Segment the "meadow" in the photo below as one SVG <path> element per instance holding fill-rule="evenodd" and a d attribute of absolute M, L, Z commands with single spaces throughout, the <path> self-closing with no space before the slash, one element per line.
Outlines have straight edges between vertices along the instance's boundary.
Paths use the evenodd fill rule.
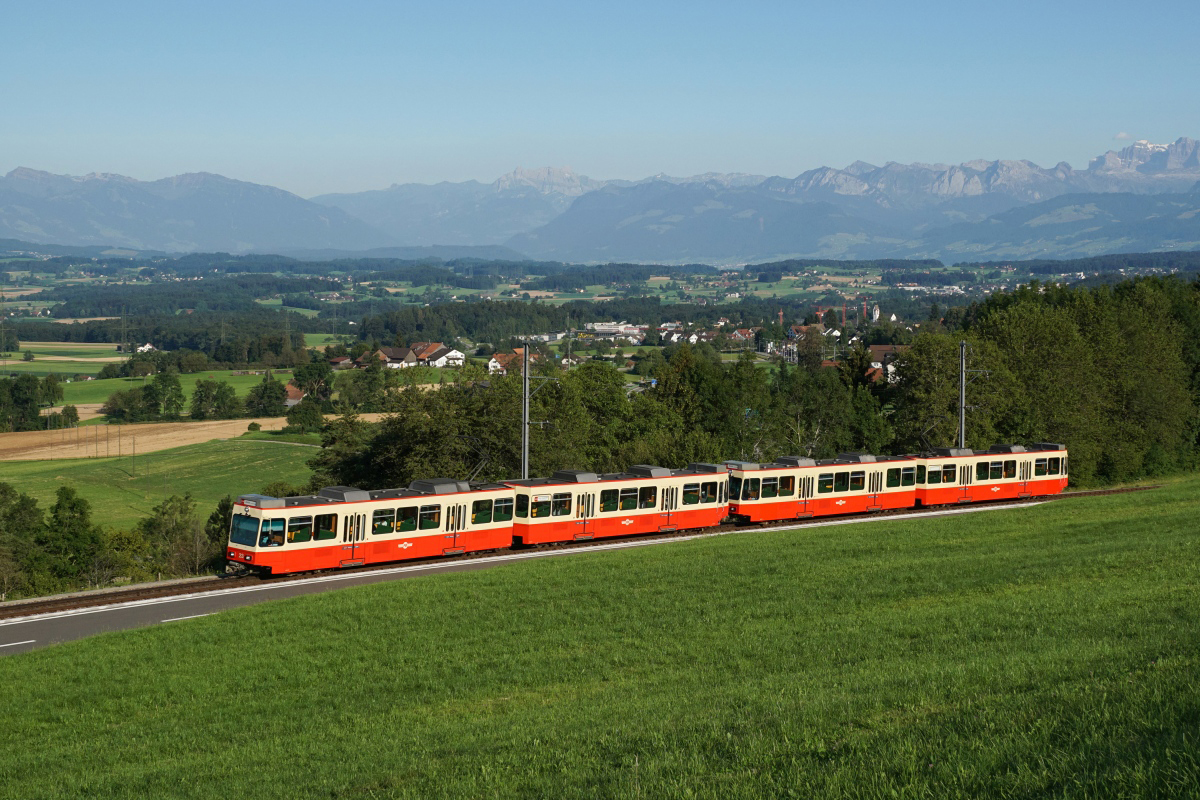
<path fill-rule="evenodd" d="M 432 576 L 274 602 L 198 619 L 112 634 L 0 659 L 0 769 L 8 796 L 27 798 L 388 797 L 830 797 L 893 798 L 1182 797 L 1200 786 L 1195 736 L 1200 722 L 1200 539 L 1195 523 L 1200 481 L 1193 477 L 1147 493 L 1061 500 L 1029 508 L 929 520 L 741 534 L 638 550 L 537 560 L 483 571 Z"/>
<path fill-rule="evenodd" d="M 301 443 L 311 443 L 312 437 L 286 437 L 262 433 L 221 441 L 215 441 L 147 454 L 109 458 L 0 462 L 0 480 L 35 498 L 44 510 L 53 504 L 58 487 L 71 486 L 92 505 L 93 521 L 112 528 L 130 528 L 150 514 L 152 508 L 174 494 L 191 493 L 205 518 L 222 497 L 255 492 L 271 481 L 285 481 L 295 484 L 307 482 L 311 472 L 305 462 L 317 452 L 315 447 L 304 447 Z"/>

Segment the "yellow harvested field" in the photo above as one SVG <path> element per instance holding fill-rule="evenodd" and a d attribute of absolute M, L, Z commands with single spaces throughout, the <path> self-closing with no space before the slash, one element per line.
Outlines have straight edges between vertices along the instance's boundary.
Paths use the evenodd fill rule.
<path fill-rule="evenodd" d="M 61 342 L 51 342 L 23 341 L 23 348 L 35 349 L 40 351 L 67 350 L 75 351 L 88 350 L 100 353 L 116 353 L 116 345 L 109 343 Z M 95 318 L 99 319 L 112 319 L 110 318 Z"/>
<path fill-rule="evenodd" d="M 40 460 L 103 457 L 153 452 L 220 439 L 234 438 L 244 433 L 251 422 L 258 422 L 264 430 L 279 430 L 287 424 L 286 418 L 268 418 L 116 425 L 99 425 L 60 430 L 8 433 L 0 433 L 0 461 Z M 361 414 L 360 419 L 373 422 L 383 418 L 385 414 Z"/>
<path fill-rule="evenodd" d="M 0 293 L 6 298 L 20 297 L 38 294 L 44 290 L 39 286 L 38 288 L 6 288 L 0 289 Z"/>
<path fill-rule="evenodd" d="M 66 361 L 80 363 L 88 362 L 91 363 L 118 363 L 128 360 L 128 357 L 120 355 L 108 356 L 99 356 L 95 357 L 43 355 L 38 355 L 36 361 L 42 361 L 61 362 Z"/>

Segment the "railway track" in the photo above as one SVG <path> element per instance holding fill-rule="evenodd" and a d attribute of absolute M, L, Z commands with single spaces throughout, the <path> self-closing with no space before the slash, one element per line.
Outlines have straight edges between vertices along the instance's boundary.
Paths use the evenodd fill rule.
<path fill-rule="evenodd" d="M 268 583 L 279 585 L 309 577 L 314 573 L 276 577 L 266 577 L 253 573 L 240 573 L 208 578 L 141 585 L 131 588 L 98 590 L 43 599 L 18 600 L 0 603 L 0 620 L 10 619 L 135 602 L 141 600 L 218 591 L 231 588 Z M 412 565 L 468 562 L 477 558 L 539 550 L 584 550 L 596 544 L 629 541 L 659 540 L 695 536 L 696 530 L 684 530 L 648 535 L 644 534 L 574 542 L 562 542 L 530 548 L 506 548 L 446 558 L 415 559 L 405 562 Z M 1033 498 L 972 503 L 969 507 L 1017 506 L 1025 503 L 1146 491 L 1160 486 L 1144 486 L 1070 492 Z M 792 529 L 822 523 L 864 518 L 863 514 L 847 514 L 809 519 L 740 525 L 727 524 L 708 528 L 703 532 L 718 533 L 750 532 L 785 524 Z M 951 506 L 932 506 L 915 509 L 898 509 L 874 513 L 872 518 L 898 515 L 915 516 L 945 510 Z M 397 562 L 336 570 L 340 574 L 365 574 L 395 567 Z"/>

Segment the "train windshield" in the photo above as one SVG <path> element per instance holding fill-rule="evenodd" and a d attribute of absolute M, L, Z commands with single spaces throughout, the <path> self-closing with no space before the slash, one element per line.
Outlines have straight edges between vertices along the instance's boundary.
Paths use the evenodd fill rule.
<path fill-rule="evenodd" d="M 259 527 L 259 520 L 254 517 L 242 515 L 235 515 L 232 520 L 230 539 L 232 543 L 248 546 L 255 546 Z"/>

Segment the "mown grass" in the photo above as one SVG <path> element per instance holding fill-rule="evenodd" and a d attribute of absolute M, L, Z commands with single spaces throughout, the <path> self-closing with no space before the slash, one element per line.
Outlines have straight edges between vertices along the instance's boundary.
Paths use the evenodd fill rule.
<path fill-rule="evenodd" d="M 140 378 L 117 378 L 88 381 L 78 381 L 63 385 L 64 393 L 62 404 L 95 403 L 103 403 L 116 391 L 136 388 L 153 379 L 151 375 L 144 380 Z M 204 372 L 178 375 L 185 400 L 189 402 L 197 381 L 210 379 L 230 383 L 239 397 L 245 397 L 251 388 L 263 381 L 263 375 L 235 375 L 233 370 L 213 370 Z M 285 383 L 291 379 L 291 371 L 273 371 L 274 378 Z"/>
<path fill-rule="evenodd" d="M 313 456 L 314 449 L 296 444 L 244 439 L 216 441 L 130 457 L 126 437 L 124 457 L 46 461 L 17 461 L 0 463 L 0 480 L 37 499 L 44 510 L 53 504 L 58 487 L 71 486 L 92 505 L 93 521 L 113 528 L 129 528 L 148 515 L 152 508 L 172 495 L 190 492 L 197 502 L 197 509 L 206 517 L 223 496 L 251 493 L 276 480 L 297 484 L 305 483 L 311 473 L 305 462 Z M 111 452 L 116 453 L 115 431 L 111 443 Z"/>
<path fill-rule="evenodd" d="M 201 619 L 90 639 L 0 660 L 0 773 L 13 797 L 882 797 L 1182 797 L 1200 785 L 1196 738 L 1200 723 L 1200 539 L 1194 521 L 1200 486 L 1195 479 L 1153 493 L 1062 501 L 1043 507 L 924 521 L 741 535 L 635 551 L 548 559 L 480 572 L 435 576 L 271 603 Z"/>

